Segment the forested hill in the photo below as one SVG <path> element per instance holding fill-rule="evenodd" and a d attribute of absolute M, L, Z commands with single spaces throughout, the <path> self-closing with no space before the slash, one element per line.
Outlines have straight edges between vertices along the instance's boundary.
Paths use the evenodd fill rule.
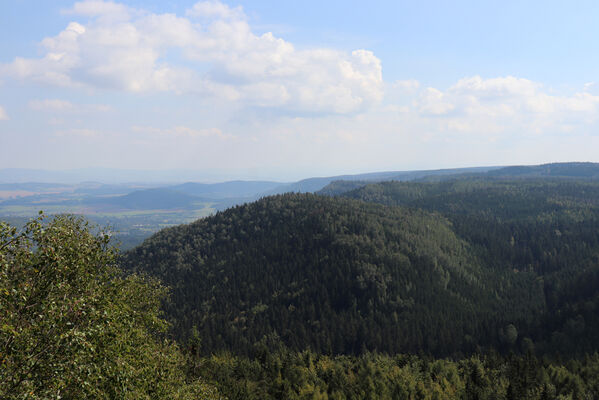
<path fill-rule="evenodd" d="M 525 273 L 516 276 L 484 269 L 465 241 L 458 239 L 445 218 L 423 211 L 313 195 L 288 194 L 265 198 L 252 204 L 236 207 L 190 224 L 163 230 L 123 257 L 125 268 L 155 274 L 172 288 L 172 300 L 166 310 L 178 337 L 185 337 L 197 326 L 206 353 L 224 348 L 239 353 L 252 353 L 257 342 L 279 342 L 296 349 L 308 348 L 324 353 L 360 353 L 367 349 L 389 352 L 429 352 L 438 356 L 473 351 L 478 346 L 492 346 L 507 350 L 518 345 L 515 326 L 525 330 L 530 316 L 544 310 L 542 285 Z"/>
<path fill-rule="evenodd" d="M 417 174 L 389 176 L 385 181 L 393 181 L 436 182 L 473 179 L 486 180 L 511 180 L 530 179 L 534 178 L 552 180 L 570 180 L 599 181 L 599 163 L 581 162 L 568 162 L 566 163 L 555 163 L 527 166 L 513 166 L 482 169 L 445 170 L 435 171 L 421 171 Z M 317 191 L 318 194 L 329 195 L 339 195 L 375 182 L 371 180 L 345 179 L 339 177 Z M 384 181 L 381 178 L 378 182 Z"/>
<path fill-rule="evenodd" d="M 599 163 L 583 162 L 571 162 L 569 163 L 553 163 L 531 166 L 511 166 L 493 170 L 486 172 L 486 176 L 513 177 L 562 177 L 582 179 L 599 179 Z"/>
<path fill-rule="evenodd" d="M 92 205 L 101 210 L 113 208 L 119 210 L 138 210 L 175 209 L 193 209 L 199 203 L 206 200 L 198 197 L 179 192 L 174 190 L 162 188 L 155 188 L 135 191 L 125 195 L 110 197 L 97 197 L 83 200 L 82 203 L 86 205 Z"/>
<path fill-rule="evenodd" d="M 599 209 L 599 182 L 576 180 L 530 178 L 524 179 L 489 179 L 476 177 L 431 183 L 425 182 L 387 182 L 375 183 L 343 193 L 343 197 L 394 206 L 399 205 L 419 208 L 441 212 L 448 215 L 485 215 L 502 219 L 518 220 L 524 218 L 528 219 L 541 217 L 556 218 L 568 215 L 574 218 L 576 214 L 587 214 Z M 577 215 L 580 220 L 585 215 Z"/>
<path fill-rule="evenodd" d="M 348 192 L 343 196 L 392 206 L 397 205 L 439 213 L 449 220 L 457 236 L 469 243 L 476 256 L 489 271 L 513 271 L 512 275 L 531 274 L 543 287 L 543 302 L 547 305 L 541 318 L 536 323 L 531 316 L 528 335 L 537 343 L 537 350 L 576 354 L 599 350 L 599 317 L 599 183 L 584 180 L 513 179 L 509 180 L 462 179 L 437 183 L 388 182 L 370 185 Z"/>

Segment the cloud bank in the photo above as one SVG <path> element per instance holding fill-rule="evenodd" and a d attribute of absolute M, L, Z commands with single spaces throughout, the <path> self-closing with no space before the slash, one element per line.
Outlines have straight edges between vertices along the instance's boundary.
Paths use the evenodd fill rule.
<path fill-rule="evenodd" d="M 264 171 L 263 177 L 279 176 L 281 180 L 318 175 L 383 170 L 580 160 L 598 161 L 595 149 L 599 146 L 599 88 L 591 82 L 572 89 L 567 80 L 550 85 L 518 76 L 478 76 L 444 77 L 444 83 L 432 86 L 425 75 L 403 77 L 395 82 L 383 81 L 381 60 L 370 50 L 343 51 L 322 46 L 307 48 L 258 29 L 243 8 L 214 1 L 201 1 L 178 15 L 136 9 L 117 2 L 92 0 L 78 2 L 62 12 L 70 20 L 61 31 L 40 36 L 39 57 L 17 57 L 0 66 L 2 93 L 0 112 L 0 158 L 6 166 L 73 168 L 95 165 L 129 168 L 192 168 Z"/>
<path fill-rule="evenodd" d="M 246 15 L 241 7 L 233 8 L 217 1 L 198 2 L 182 16 L 167 14 L 154 14 L 109 1 L 90 0 L 77 3 L 64 13 L 84 21 L 69 23 L 65 29 L 57 35 L 43 39 L 41 45 L 44 55 L 40 58 L 15 58 L 12 63 L 0 66 L 0 76 L 7 76 L 51 85 L 119 90 L 133 92 L 160 92 L 193 93 L 210 98 L 215 97 L 249 106 L 282 108 L 293 111 L 343 114 L 363 110 L 380 101 L 383 97 L 381 62 L 371 51 L 359 49 L 349 53 L 328 48 L 298 49 L 291 43 L 268 33 L 260 35 L 253 32 Z"/>
<path fill-rule="evenodd" d="M 474 133 L 479 134 L 519 133 L 523 135 L 534 134 L 574 132 L 583 133 L 590 130 L 598 120 L 599 112 L 599 97 L 583 90 L 567 96 L 553 94 L 541 84 L 525 79 L 510 76 L 487 79 L 483 79 L 479 75 L 462 79 L 444 91 L 429 87 L 421 90 L 412 102 L 411 112 L 434 125 L 436 130 L 440 132 Z"/>

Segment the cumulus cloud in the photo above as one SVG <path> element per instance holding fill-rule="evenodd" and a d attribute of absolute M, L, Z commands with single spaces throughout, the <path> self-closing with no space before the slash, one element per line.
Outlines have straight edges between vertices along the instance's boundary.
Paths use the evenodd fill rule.
<path fill-rule="evenodd" d="M 236 20 L 245 19 L 245 14 L 241 5 L 234 8 L 232 8 L 218 1 L 205 1 L 196 3 L 191 9 L 187 10 L 186 15 L 191 17 L 206 18 L 210 18 L 229 19 Z"/>
<path fill-rule="evenodd" d="M 8 120 L 9 118 L 6 112 L 2 106 L 0 106 L 0 120 Z"/>
<path fill-rule="evenodd" d="M 417 90 L 420 86 L 420 82 L 412 79 L 413 80 L 399 80 L 395 81 L 392 85 L 393 88 L 408 91 L 412 91 Z"/>
<path fill-rule="evenodd" d="M 428 87 L 420 95 L 420 97 L 417 102 L 418 109 L 422 114 L 443 115 L 448 113 L 453 110 L 455 106 L 446 94 L 437 89 Z"/>
<path fill-rule="evenodd" d="M 126 20 L 134 10 L 122 4 L 119 4 L 111 1 L 93 0 L 84 1 L 75 3 L 71 9 L 63 10 L 63 14 L 78 15 L 92 17 L 107 16 L 113 19 L 117 19 Z"/>
<path fill-rule="evenodd" d="M 380 60 L 370 51 L 359 49 L 349 53 L 328 48 L 298 49 L 291 43 L 270 33 L 259 35 L 254 33 L 242 8 L 229 6 L 217 1 L 198 2 L 182 16 L 171 14 L 155 14 L 133 9 L 111 1 L 89 0 L 77 3 L 64 13 L 85 19 L 85 21 L 72 22 L 58 35 L 42 39 L 43 57 L 35 59 L 17 58 L 10 64 L 0 65 L 0 75 L 63 86 L 106 88 L 136 92 L 158 91 L 189 92 L 206 97 L 217 97 L 251 106 L 280 108 L 303 112 L 348 113 L 362 110 L 383 99 L 383 84 Z"/>
<path fill-rule="evenodd" d="M 525 79 L 510 76 L 488 79 L 483 79 L 479 75 L 462 79 L 444 91 L 429 87 L 421 91 L 413 102 L 413 110 L 422 118 L 432 120 L 442 130 L 477 133 L 483 134 L 488 132 L 497 133 L 506 131 L 537 134 L 546 133 L 567 132 L 578 128 L 584 129 L 596 122 L 599 115 L 599 96 L 592 95 L 585 90 L 569 95 L 556 95 L 544 88 L 542 84 Z"/>

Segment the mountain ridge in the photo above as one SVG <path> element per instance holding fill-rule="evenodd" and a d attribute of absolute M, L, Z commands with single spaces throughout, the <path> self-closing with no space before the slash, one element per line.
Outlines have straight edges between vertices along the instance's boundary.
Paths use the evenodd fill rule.
<path fill-rule="evenodd" d="M 496 338 L 499 327 L 520 319 L 518 312 L 502 319 L 498 325 L 484 316 L 494 314 L 493 296 L 510 297 L 510 289 L 500 290 L 499 280 L 491 282 L 467 249 L 468 245 L 456 237 L 444 218 L 418 210 L 384 206 L 351 200 L 329 198 L 310 194 L 287 194 L 267 197 L 256 202 L 236 207 L 187 225 L 166 229 L 146 240 L 143 245 L 125 254 L 122 264 L 129 270 L 148 273 L 158 277 L 171 287 L 173 303 L 165 308 L 172 319 L 178 337 L 186 337 L 195 325 L 209 350 L 232 350 L 244 354 L 251 354 L 254 342 L 273 335 L 293 349 L 310 348 L 327 353 L 359 353 L 365 350 L 417 352 L 421 350 L 447 356 L 473 346 L 466 337 L 476 336 L 485 345 Z M 517 282 L 533 292 L 540 290 L 536 283 L 524 275 Z M 451 332 L 455 334 L 436 336 L 433 332 Z M 530 302 L 527 306 L 535 309 L 540 306 Z"/>

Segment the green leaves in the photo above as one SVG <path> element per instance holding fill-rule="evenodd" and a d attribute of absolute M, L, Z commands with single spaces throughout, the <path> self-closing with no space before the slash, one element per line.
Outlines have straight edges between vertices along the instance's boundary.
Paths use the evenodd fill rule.
<path fill-rule="evenodd" d="M 122 399 L 133 398 L 156 399 L 170 398 L 181 399 L 194 398 L 200 383 L 187 384 L 184 360 L 175 344 L 160 337 L 166 332 L 167 324 L 160 317 L 159 306 L 167 291 L 157 281 L 135 276 L 124 276 L 116 265 L 116 251 L 108 245 L 107 236 L 102 233 L 94 234 L 86 221 L 75 216 L 58 216 L 45 225 L 41 214 L 20 232 L 4 223 L 0 224 L 0 366 L 0 398 L 5 399 Z"/>

